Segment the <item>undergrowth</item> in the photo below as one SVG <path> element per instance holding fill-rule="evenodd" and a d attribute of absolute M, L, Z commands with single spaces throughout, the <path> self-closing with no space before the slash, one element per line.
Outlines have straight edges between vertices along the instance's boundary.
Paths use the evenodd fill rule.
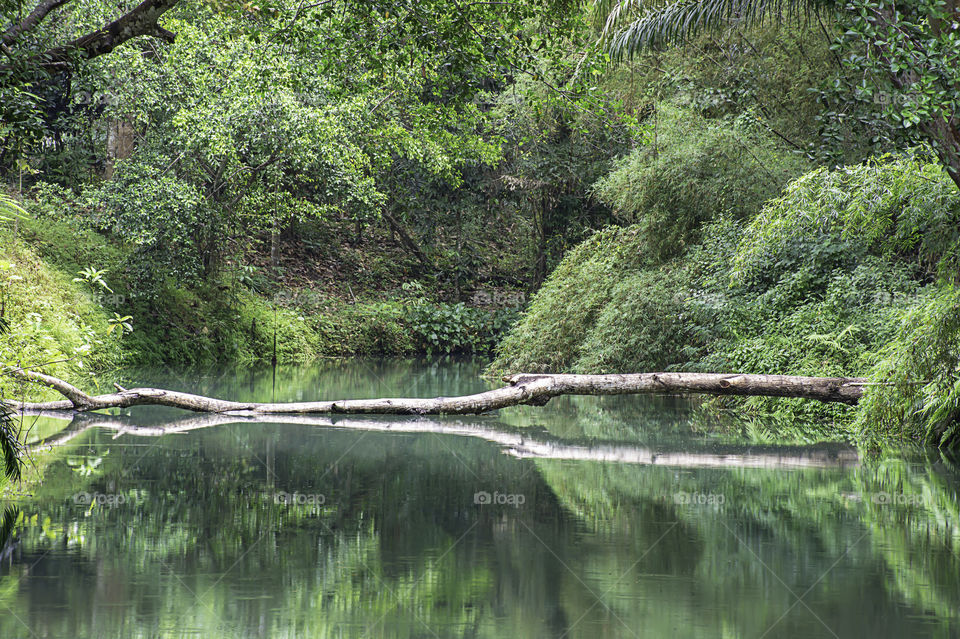
<path fill-rule="evenodd" d="M 960 407 L 960 297 L 955 286 L 960 195 L 938 166 L 907 157 L 890 157 L 836 170 L 817 169 L 792 182 L 780 197 L 769 202 L 759 214 L 742 222 L 721 212 L 698 228 L 700 241 L 672 259 L 650 261 L 644 253 L 648 228 L 643 223 L 601 231 L 567 256 L 500 347 L 489 374 L 532 371 L 599 373 L 674 370 L 822 376 L 870 376 L 874 381 L 859 408 L 805 401 L 761 398 L 712 400 L 715 406 L 737 406 L 782 423 L 825 423 L 836 433 L 863 441 L 898 435 L 944 445 L 957 442 Z"/>
<path fill-rule="evenodd" d="M 262 293 L 228 272 L 216 279 L 191 286 L 177 286 L 168 281 L 145 293 L 125 268 L 128 249 L 89 227 L 82 216 L 70 216 L 71 208 L 63 197 L 40 194 L 44 199 L 24 201 L 26 214 L 0 223 L 0 316 L 9 329 L 0 341 L 0 361 L 40 367 L 50 374 L 93 388 L 104 372 L 120 366 L 157 366 L 194 367 L 229 361 L 242 364 L 261 362 L 300 363 L 326 356 L 467 353 L 487 354 L 516 317 L 512 309 L 487 310 L 437 300 L 425 295 L 386 299 L 360 299 L 351 303 L 310 290 L 287 290 Z"/>

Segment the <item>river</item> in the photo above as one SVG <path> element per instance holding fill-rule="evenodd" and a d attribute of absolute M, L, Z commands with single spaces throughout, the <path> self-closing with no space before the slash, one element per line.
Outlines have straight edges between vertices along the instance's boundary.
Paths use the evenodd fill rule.
<path fill-rule="evenodd" d="M 475 418 L 274 418 L 269 421 L 189 415 L 174 410 L 142 408 L 68 420 L 44 418 L 31 423 L 31 438 L 48 442 L 33 453 L 44 482 L 13 492 L 24 519 L 0 566 L 0 638 L 362 637 L 653 638 L 960 637 L 960 473 L 952 461 L 932 453 L 904 451 L 864 460 L 849 445 L 775 440 L 752 427 L 713 423 L 685 399 L 669 397 L 564 397 L 544 407 L 518 407 Z M 223 370 L 214 375 L 138 373 L 130 381 L 246 401 L 285 401 L 391 396 L 450 396 L 485 390 L 480 363 L 350 360 L 271 370 Z"/>

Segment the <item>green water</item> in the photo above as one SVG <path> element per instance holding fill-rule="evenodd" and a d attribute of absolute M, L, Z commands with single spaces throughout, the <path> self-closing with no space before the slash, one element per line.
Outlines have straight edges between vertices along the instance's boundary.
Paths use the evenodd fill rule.
<path fill-rule="evenodd" d="M 719 435 L 679 398 L 562 398 L 543 408 L 519 407 L 481 418 L 234 421 L 147 409 L 70 421 L 39 420 L 32 433 L 60 443 L 37 458 L 47 464 L 44 484 L 16 500 L 26 519 L 0 565 L 0 637 L 443 637 L 668 637 L 960 637 L 960 544 L 956 468 L 941 457 L 906 454 L 865 462 L 840 445 L 779 446 L 758 444 L 727 428 Z M 476 362 L 449 362 L 431 366 L 409 362 L 351 361 L 290 370 L 181 376 L 141 375 L 132 383 L 153 383 L 232 399 L 299 400 L 348 397 L 456 395 L 485 389 Z"/>

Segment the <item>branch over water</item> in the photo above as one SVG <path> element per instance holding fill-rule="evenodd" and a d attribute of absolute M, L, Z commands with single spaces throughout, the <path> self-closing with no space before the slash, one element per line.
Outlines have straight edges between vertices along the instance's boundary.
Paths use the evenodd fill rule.
<path fill-rule="evenodd" d="M 603 375 L 521 374 L 503 377 L 508 386 L 486 392 L 459 397 L 415 398 L 387 398 L 285 403 L 250 403 L 229 401 L 182 392 L 151 388 L 126 389 L 116 385 L 117 393 L 91 396 L 62 380 L 48 375 L 19 368 L 9 368 L 6 374 L 28 381 L 45 385 L 61 393 L 66 400 L 36 403 L 1 400 L 4 404 L 18 410 L 64 410 L 81 412 L 146 405 L 174 407 L 197 412 L 235 414 L 401 414 L 411 415 L 477 414 L 517 405 L 545 405 L 551 398 L 563 395 L 612 395 L 672 393 L 784 397 L 856 404 L 862 396 L 867 380 L 862 378 L 813 377 L 766 375 L 699 373 L 648 373 Z"/>

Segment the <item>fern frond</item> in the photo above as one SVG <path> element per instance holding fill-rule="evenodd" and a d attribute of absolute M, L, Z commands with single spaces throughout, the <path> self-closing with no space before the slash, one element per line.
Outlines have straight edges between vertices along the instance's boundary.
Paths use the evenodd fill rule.
<path fill-rule="evenodd" d="M 24 217 L 27 215 L 25 210 L 19 206 L 14 199 L 4 194 L 0 194 L 0 221 L 8 221 L 17 217 Z"/>

